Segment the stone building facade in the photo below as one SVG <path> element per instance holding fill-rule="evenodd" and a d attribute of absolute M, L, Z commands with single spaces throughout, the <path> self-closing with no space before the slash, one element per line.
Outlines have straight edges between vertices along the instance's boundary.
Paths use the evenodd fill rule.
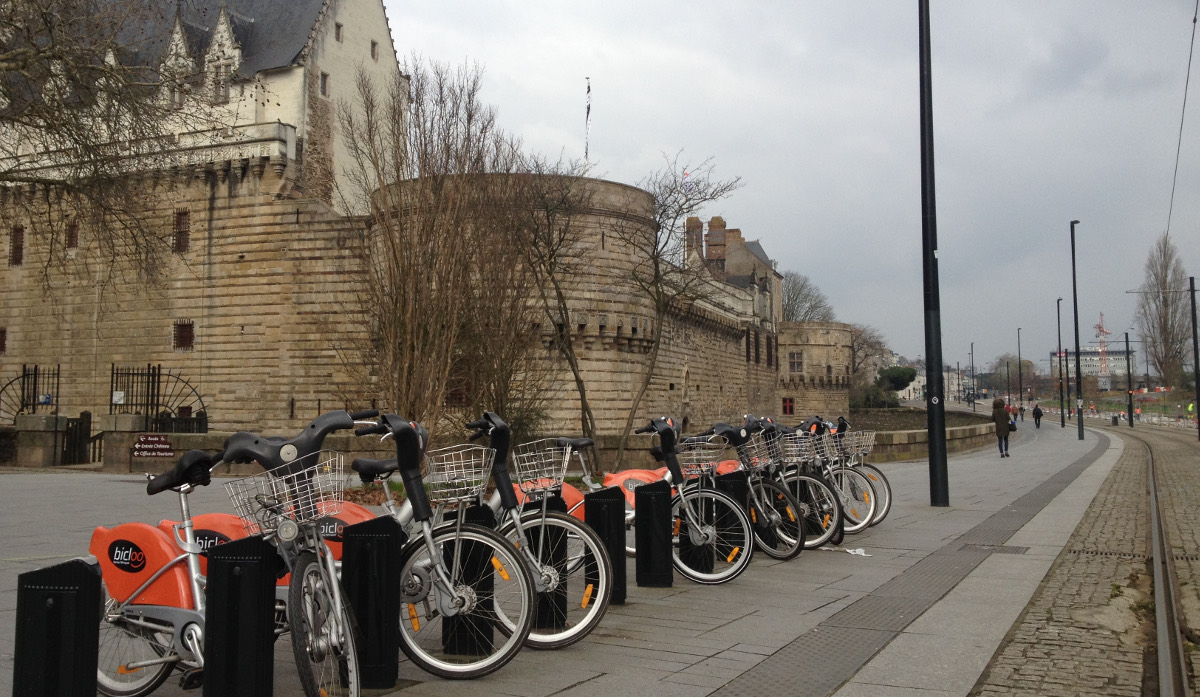
<path fill-rule="evenodd" d="M 295 5 L 276 0 L 244 0 L 164 22 L 163 65 L 195 66 L 202 79 L 185 85 L 164 85 L 164 98 L 226 99 L 229 127 L 202 134 L 182 129 L 173 146 L 147 155 L 127 181 L 154 203 L 147 224 L 168 241 L 170 251 L 157 259 L 164 281 L 158 285 L 139 284 L 131 262 L 110 265 L 83 228 L 72 235 L 70 218 L 51 219 L 40 235 L 23 234 L 33 223 L 12 213 L 47 191 L 29 187 L 0 188 L 0 226 L 4 271 L 0 279 L 0 414 L 12 413 L 16 379 L 29 365 L 60 368 L 51 408 L 61 414 L 117 412 L 112 368 L 158 365 L 178 378 L 179 398 L 165 407 L 192 412 L 204 408 L 210 429 L 292 433 L 320 411 L 344 406 L 343 396 L 355 392 L 336 345 L 365 333 L 364 324 L 347 311 L 348 299 L 363 279 L 350 248 L 367 223 L 350 210 L 335 207 L 338 171 L 346 156 L 332 115 L 337 98 L 347 94 L 358 66 L 365 66 L 381 80 L 402 80 L 380 0 L 307 0 Z M 600 434 L 619 434 L 644 373 L 651 341 L 661 336 L 661 349 L 640 416 L 672 414 L 699 428 L 748 413 L 779 415 L 789 398 L 795 413 L 844 411 L 847 392 L 842 349 L 849 344 L 846 326 L 781 324 L 781 276 L 758 242 L 746 240 L 720 218 L 686 221 L 687 257 L 708 273 L 704 297 L 672 311 L 658 327 L 650 303 L 628 280 L 633 261 L 612 232 L 616 225 L 651 224 L 653 203 L 648 192 L 617 183 L 589 179 L 592 206 L 583 220 L 589 272 L 575 278 L 569 288 L 576 347 Z M 570 433 L 578 430 L 578 400 L 570 374 L 556 354 L 548 326 L 542 333 L 546 361 L 554 365 L 552 428 Z M 803 370 L 790 371 L 788 354 L 803 353 Z"/>
<path fill-rule="evenodd" d="M 779 400 L 778 410 L 785 423 L 802 420 L 813 415 L 820 415 L 829 420 L 848 412 L 851 377 L 850 364 L 851 326 L 843 323 L 803 322 L 782 322 L 779 335 L 780 367 L 778 384 Z"/>

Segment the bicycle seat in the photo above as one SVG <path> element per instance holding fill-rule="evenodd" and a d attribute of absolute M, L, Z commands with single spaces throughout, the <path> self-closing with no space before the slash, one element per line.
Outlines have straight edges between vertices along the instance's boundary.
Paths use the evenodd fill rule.
<path fill-rule="evenodd" d="M 147 494 L 152 495 L 187 484 L 194 486 L 207 486 L 211 481 L 211 475 L 210 471 L 213 465 L 212 455 L 200 450 L 190 450 L 181 457 L 172 470 L 150 478 L 147 484 Z"/>
<path fill-rule="evenodd" d="M 556 441 L 556 446 L 564 448 L 569 448 L 575 451 L 578 451 L 594 445 L 594 441 L 589 438 L 575 438 L 559 437 Z"/>
<path fill-rule="evenodd" d="M 356 458 L 351 462 L 351 469 L 360 474 L 360 478 L 365 482 L 371 481 L 378 477 L 385 476 L 398 470 L 399 467 L 398 458 L 382 459 Z"/>

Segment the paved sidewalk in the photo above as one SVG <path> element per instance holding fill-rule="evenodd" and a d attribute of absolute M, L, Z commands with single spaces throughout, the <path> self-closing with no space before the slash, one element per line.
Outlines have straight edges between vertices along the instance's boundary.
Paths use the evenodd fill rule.
<path fill-rule="evenodd" d="M 369 692 L 374 695 L 709 695 L 772 694 L 858 696 L 967 695 L 1083 515 L 1121 451 L 1121 442 L 1090 430 L 1081 443 L 1073 429 L 1045 423 L 1040 430 L 1028 425 L 1014 436 L 1011 458 L 1001 459 L 993 447 L 949 458 L 950 507 L 930 507 L 927 462 L 882 464 L 892 483 L 895 502 L 889 519 L 864 534 L 847 537 L 842 550 L 806 552 L 791 562 L 777 562 L 759 554 L 743 577 L 721 587 L 696 586 L 677 575 L 674 588 L 637 588 L 630 560 L 628 603 L 612 607 L 597 632 L 574 647 L 555 652 L 525 651 L 499 673 L 470 683 L 440 681 L 404 663 L 398 689 Z M 85 473 L 0 473 L 1 528 L 7 544 L 0 556 L 0 692 L 11 691 L 17 574 L 85 553 L 94 525 L 179 516 L 171 494 L 146 497 L 143 478 Z M 282 639 L 276 647 L 276 695 L 298 695 L 289 645 Z M 222 489 L 213 486 L 193 496 L 195 512 L 230 510 Z M 155 694 L 184 695 L 172 680 Z M 848 554 L 846 549 L 861 549 L 867 556 Z"/>

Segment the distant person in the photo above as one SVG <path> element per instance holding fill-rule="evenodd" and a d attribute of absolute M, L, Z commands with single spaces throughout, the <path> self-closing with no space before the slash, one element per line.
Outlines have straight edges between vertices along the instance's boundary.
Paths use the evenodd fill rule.
<path fill-rule="evenodd" d="M 1035 404 L 1032 410 L 1032 414 L 1035 424 L 1035 428 L 1040 428 L 1040 422 L 1042 418 L 1043 412 L 1039 404 Z"/>
<path fill-rule="evenodd" d="M 996 398 L 993 402 L 992 419 L 995 425 L 995 431 L 998 441 L 998 446 L 1000 451 L 1001 457 L 1009 457 L 1008 450 L 1008 443 L 1010 431 L 1010 415 L 1007 409 L 1003 398 Z"/>
<path fill-rule="evenodd" d="M 1140 406 L 1135 408 L 1135 418 L 1137 421 L 1141 421 L 1142 413 Z"/>
<path fill-rule="evenodd" d="M 1025 409 L 1024 404 L 1020 405 L 1018 410 L 1021 422 L 1022 421 L 1024 420 Z"/>

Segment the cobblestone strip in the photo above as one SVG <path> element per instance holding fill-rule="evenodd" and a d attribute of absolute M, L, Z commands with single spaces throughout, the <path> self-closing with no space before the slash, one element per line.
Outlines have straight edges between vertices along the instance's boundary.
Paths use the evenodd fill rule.
<path fill-rule="evenodd" d="M 1153 614 L 1148 615 L 1150 586 L 1146 558 L 1149 553 L 1146 461 L 1145 448 L 1131 443 L 1107 478 L 1069 542 L 1051 568 L 1025 612 L 1012 629 L 970 694 L 984 696 L 1017 695 L 1069 696 L 1091 694 L 1140 696 L 1142 692 L 1144 631 L 1152 626 Z"/>
<path fill-rule="evenodd" d="M 1157 466 L 1159 494 L 1163 509 L 1163 517 L 1166 536 L 1171 545 L 1179 587 L 1179 602 L 1183 615 L 1180 620 L 1186 635 L 1194 644 L 1200 640 L 1200 466 L 1200 446 L 1194 432 L 1156 431 L 1153 438 Z M 1200 669 L 1200 652 L 1188 650 L 1187 655 L 1192 664 L 1190 672 L 1194 677 Z"/>

